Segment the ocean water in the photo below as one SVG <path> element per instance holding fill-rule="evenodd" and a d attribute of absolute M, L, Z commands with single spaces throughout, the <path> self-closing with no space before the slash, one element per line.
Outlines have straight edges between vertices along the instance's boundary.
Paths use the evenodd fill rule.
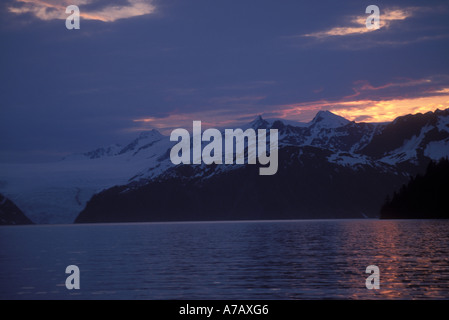
<path fill-rule="evenodd" d="M 0 299 L 449 299 L 449 221 L 422 220 L 390 221 L 366 220 L 304 220 L 300 221 L 275 221 L 117 224 L 16 226 L 0 226 Z M 364 282 L 369 275 L 365 272 L 368 265 L 377 265 L 380 271 L 380 290 L 368 290 Z M 80 289 L 68 290 L 64 284 L 69 275 L 64 272 L 68 265 L 77 265 L 80 270 Z"/>

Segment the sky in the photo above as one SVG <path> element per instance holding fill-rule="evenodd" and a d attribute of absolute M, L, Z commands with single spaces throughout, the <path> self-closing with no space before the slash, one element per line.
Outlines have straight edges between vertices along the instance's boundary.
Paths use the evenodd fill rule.
<path fill-rule="evenodd" d="M 0 6 L 0 162 L 28 162 L 58 159 L 67 154 L 88 151 L 100 146 L 127 142 L 140 132 L 155 128 L 168 135 L 173 128 L 191 128 L 193 120 L 200 120 L 207 127 L 232 127 L 249 122 L 259 115 L 268 118 L 280 118 L 305 122 L 310 121 L 319 110 L 328 110 L 356 122 L 385 122 L 406 114 L 449 108 L 449 3 L 444 0 L 439 1 L 317 0 L 313 1 L 285 0 L 2 0 Z M 70 5 L 78 5 L 81 14 L 80 29 L 67 30 L 65 8 Z M 377 5 L 380 10 L 380 28 L 375 30 L 366 29 L 367 5 Z"/>

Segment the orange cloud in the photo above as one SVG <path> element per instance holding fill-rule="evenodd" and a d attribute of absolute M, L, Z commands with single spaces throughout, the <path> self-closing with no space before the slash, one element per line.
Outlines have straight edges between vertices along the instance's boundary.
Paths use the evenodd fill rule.
<path fill-rule="evenodd" d="M 94 0 L 16 0 L 14 6 L 8 7 L 9 12 L 17 14 L 32 14 L 37 18 L 45 21 L 58 19 L 65 20 L 68 16 L 65 12 L 66 7 L 73 4 L 80 7 L 80 17 L 87 20 L 96 20 L 106 22 L 112 22 L 121 19 L 129 18 L 153 13 L 155 10 L 155 6 L 143 0 L 128 0 L 127 5 L 108 5 L 100 9 L 92 10 L 85 9 L 81 6 L 94 3 Z"/>
<path fill-rule="evenodd" d="M 367 14 L 363 16 L 351 16 L 348 22 L 348 26 L 334 27 L 330 29 L 322 31 L 306 34 L 302 35 L 305 37 L 323 38 L 335 36 L 343 36 L 361 34 L 376 31 L 371 29 L 366 28 L 366 20 L 369 15 Z M 381 11 L 379 24 L 380 29 L 384 28 L 388 28 L 393 22 L 398 21 L 404 20 L 412 16 L 415 9 L 413 8 L 408 8 L 404 9 L 386 9 L 383 11 Z"/>
<path fill-rule="evenodd" d="M 386 122 L 394 120 L 396 117 L 407 114 L 422 113 L 433 111 L 437 109 L 444 109 L 449 108 L 449 94 L 446 95 L 405 99 L 394 99 L 382 101 L 372 101 L 368 100 L 364 101 L 354 101 L 345 108 L 345 104 L 341 104 L 339 108 L 329 110 L 335 113 L 346 118 L 346 119 L 355 121 L 359 119 L 362 119 L 367 122 Z M 447 92 L 449 93 L 449 88 L 446 88 Z"/>
<path fill-rule="evenodd" d="M 449 108 L 449 77 L 445 75 L 435 75 L 427 78 L 418 79 L 400 78 L 388 83 L 375 86 L 365 80 L 356 81 L 353 89 L 355 93 L 338 99 L 329 100 L 325 99 L 282 105 L 252 104 L 264 100 L 267 96 L 240 96 L 220 97 L 209 99 L 210 106 L 221 106 L 218 108 L 193 112 L 174 112 L 164 117 L 147 117 L 133 120 L 138 126 L 129 130 L 144 130 L 152 128 L 157 128 L 168 135 L 173 128 L 190 128 L 193 120 L 201 120 L 204 127 L 232 127 L 245 124 L 260 114 L 264 114 L 271 118 L 279 118 L 304 122 L 312 120 L 319 110 L 328 110 L 345 118 L 352 121 L 377 122 L 389 122 L 402 115 L 420 113 Z"/>
<path fill-rule="evenodd" d="M 164 133 L 169 134 L 173 128 L 191 128 L 193 120 L 201 120 L 203 127 L 231 127 L 244 124 L 262 113 L 269 113 L 270 117 L 279 118 L 304 122 L 312 120 L 316 113 L 320 110 L 328 110 L 345 118 L 352 121 L 377 122 L 389 122 L 402 115 L 420 113 L 449 108 L 449 86 L 432 90 L 428 89 L 421 92 L 421 96 L 413 97 L 359 98 L 358 94 L 345 97 L 338 100 L 320 100 L 277 106 L 264 106 L 262 111 L 255 108 L 250 108 L 243 113 L 236 113 L 229 109 L 214 109 L 189 113 L 172 113 L 165 117 L 147 117 L 132 120 L 139 125 L 128 130 L 137 131 L 156 128 Z M 376 87 L 364 82 L 362 87 L 366 90 L 379 90 L 383 88 L 409 86 L 421 84 L 426 84 L 429 80 L 411 80 L 404 82 L 392 83 Z"/>
<path fill-rule="evenodd" d="M 330 101 L 324 100 L 289 105 L 285 106 L 279 110 L 279 117 L 294 120 L 311 120 L 309 119 L 304 119 L 304 114 L 311 110 L 328 110 L 345 118 L 352 121 L 357 121 L 361 119 L 366 122 L 386 122 L 394 120 L 395 118 L 406 114 L 423 113 L 436 110 L 449 108 L 449 87 L 433 91 L 433 95 L 409 98 L 389 98 L 378 100 L 370 99 Z"/>

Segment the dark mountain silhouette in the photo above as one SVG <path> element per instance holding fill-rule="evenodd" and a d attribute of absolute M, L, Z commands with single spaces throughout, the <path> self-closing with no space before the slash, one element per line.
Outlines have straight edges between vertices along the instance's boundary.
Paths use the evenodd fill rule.
<path fill-rule="evenodd" d="M 361 153 L 376 158 L 380 158 L 401 147 L 404 143 L 404 141 L 408 141 L 415 137 L 419 137 L 422 133 L 423 137 L 423 142 L 422 146 L 426 147 L 426 142 L 437 139 L 441 140 L 449 138 L 449 132 L 446 130 L 441 130 L 437 127 L 439 119 L 445 117 L 449 117 L 449 109 L 444 110 L 437 110 L 434 112 L 428 112 L 424 114 L 418 113 L 418 114 L 402 116 L 397 118 L 392 122 L 386 125 L 380 134 L 374 136 L 370 143 L 365 148 L 361 150 Z M 429 130 L 422 130 L 425 129 L 430 128 Z"/>
<path fill-rule="evenodd" d="M 357 171 L 350 167 L 343 167 L 327 161 L 330 151 L 312 147 L 285 147 L 280 150 L 280 166 L 277 174 L 272 176 L 258 176 L 258 166 L 245 166 L 220 174 L 213 174 L 219 167 L 209 165 L 206 170 L 201 166 L 181 165 L 168 172 L 166 176 L 147 183 L 115 187 L 104 191 L 94 196 L 76 219 L 76 223 L 105 222 L 218 220 L 283 219 L 344 218 L 359 218 L 365 216 L 376 217 L 379 207 L 387 193 L 391 192 L 405 181 L 407 177 L 388 171 L 382 172 L 368 165 L 360 166 Z M 203 179 L 204 175 L 211 178 Z"/>
<path fill-rule="evenodd" d="M 1 194 L 0 195 L 0 225 L 16 225 L 29 224 L 33 224 L 33 222 L 27 218 L 23 212 L 10 200 Z"/>
<path fill-rule="evenodd" d="M 438 162 L 434 161 L 430 162 L 424 175 L 418 175 L 410 180 L 407 185 L 403 185 L 399 192 L 395 192 L 391 199 L 387 199 L 381 210 L 381 219 L 449 219 L 449 161 L 446 157 Z"/>

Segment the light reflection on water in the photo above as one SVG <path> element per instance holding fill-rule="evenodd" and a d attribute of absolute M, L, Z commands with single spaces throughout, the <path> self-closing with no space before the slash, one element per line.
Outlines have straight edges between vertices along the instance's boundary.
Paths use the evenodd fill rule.
<path fill-rule="evenodd" d="M 138 224 L 31 226 L 0 227 L 0 299 L 277 299 L 449 299 L 449 221 L 415 221 L 340 220 L 310 221 Z M 65 266 L 76 264 L 81 269 L 81 289 L 68 291 L 65 287 Z M 380 290 L 368 290 L 365 286 L 367 265 L 377 265 L 380 269 Z"/>

